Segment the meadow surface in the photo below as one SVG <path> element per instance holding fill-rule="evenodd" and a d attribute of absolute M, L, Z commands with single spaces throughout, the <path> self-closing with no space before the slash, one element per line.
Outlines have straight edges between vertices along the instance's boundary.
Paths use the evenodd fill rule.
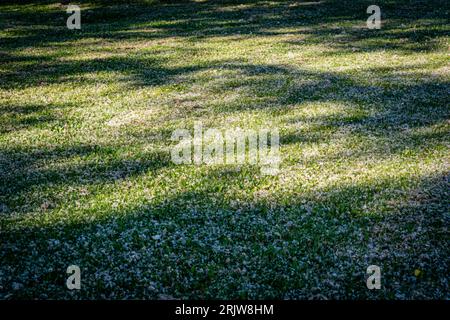
<path fill-rule="evenodd" d="M 65 6 L 55 1 L 0 5 L 0 299 L 156 299 L 179 298 L 374 299 L 449 299 L 449 79 L 450 2 L 445 0 L 376 0 L 382 11 L 382 29 L 373 31 L 366 28 L 367 8 L 373 1 L 328 0 L 316 1 L 196 1 L 144 4 L 81 1 L 82 30 L 67 30 Z M 171 161 L 172 131 L 182 128 L 192 130 L 195 121 L 202 121 L 204 128 L 279 128 L 282 159 L 278 176 L 262 175 L 258 165 L 176 165 Z M 382 289 L 367 290 L 365 276 L 368 265 L 381 266 Z M 82 290 L 69 291 L 66 287 L 68 265 L 81 266 Z"/>

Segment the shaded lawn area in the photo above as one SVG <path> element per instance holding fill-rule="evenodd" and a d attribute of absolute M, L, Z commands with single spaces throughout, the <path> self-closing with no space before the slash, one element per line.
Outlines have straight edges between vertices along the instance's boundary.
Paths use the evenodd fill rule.
<path fill-rule="evenodd" d="M 380 31 L 365 28 L 367 1 L 252 1 L 163 2 L 155 5 L 82 2 L 82 30 L 67 30 L 65 7 L 53 1 L 0 6 L 0 298 L 76 299 L 81 298 L 127 299 L 132 298 L 297 298 L 424 299 L 449 297 L 449 174 L 449 1 L 378 1 L 384 22 Z M 194 121 L 202 121 L 204 127 L 221 129 L 274 127 L 280 130 L 282 160 L 278 176 L 263 176 L 256 166 L 211 166 L 175 165 L 170 160 L 171 134 L 177 128 L 193 128 Z M 82 290 L 70 292 L 65 286 L 67 266 L 79 264 L 82 274 Z M 369 291 L 365 281 L 366 268 L 374 263 L 382 269 L 382 289 Z"/>

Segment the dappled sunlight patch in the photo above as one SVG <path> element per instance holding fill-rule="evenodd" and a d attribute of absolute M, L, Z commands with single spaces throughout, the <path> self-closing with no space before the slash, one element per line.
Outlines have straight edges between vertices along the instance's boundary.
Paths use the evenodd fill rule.
<path fill-rule="evenodd" d="M 450 64 L 443 66 L 439 68 L 436 70 L 432 71 L 431 75 L 434 77 L 444 77 L 449 80 L 450 80 Z"/>
<path fill-rule="evenodd" d="M 122 56 L 126 56 L 126 53 L 122 53 L 122 54 L 114 52 L 109 52 L 104 51 L 100 52 L 87 52 L 79 54 L 75 56 L 71 56 L 61 57 L 59 60 L 63 62 L 66 61 L 70 62 L 71 61 L 78 63 L 84 61 L 100 60 L 104 60 L 110 58 L 114 58 Z"/>
<path fill-rule="evenodd" d="M 321 171 L 320 180 L 313 176 L 312 168 L 300 165 L 281 168 L 281 173 L 279 178 L 282 183 L 279 187 L 283 190 L 281 193 L 285 195 L 291 192 L 313 193 L 320 192 L 322 202 L 327 198 L 339 193 L 344 189 L 351 187 L 356 190 L 360 189 L 361 194 L 354 193 L 355 198 L 363 195 L 373 188 L 382 193 L 389 198 L 396 196 L 394 190 L 412 190 L 419 181 L 424 177 L 435 175 L 444 175 L 448 169 L 444 162 L 430 166 L 427 159 L 418 160 L 418 162 L 410 163 L 407 167 L 403 167 L 405 160 L 400 154 L 396 156 L 392 156 L 388 159 L 378 159 L 371 157 L 366 159 L 352 160 L 352 158 L 345 159 L 339 164 L 328 162 L 324 159 L 324 162 L 319 162 L 317 169 Z M 372 205 L 379 206 L 383 204 L 364 202 L 368 210 Z M 433 159 L 435 155 L 431 154 L 427 156 Z"/>
<path fill-rule="evenodd" d="M 113 127 L 117 127 L 125 125 L 131 125 L 136 126 L 140 125 L 145 124 L 148 119 L 152 117 L 155 113 L 154 110 L 144 110 L 140 111 L 135 111 L 123 113 L 116 116 L 110 120 L 106 123 L 109 126 Z"/>
<path fill-rule="evenodd" d="M 359 106 L 351 104 L 347 104 L 335 102 L 325 102 L 321 103 L 308 103 L 298 104 L 293 107 L 288 114 L 282 117 L 282 120 L 288 123 L 304 122 L 308 122 L 316 120 L 331 118 L 331 119 L 339 121 L 340 118 L 344 118 L 356 116 L 369 116 L 369 110 L 363 109 Z"/>

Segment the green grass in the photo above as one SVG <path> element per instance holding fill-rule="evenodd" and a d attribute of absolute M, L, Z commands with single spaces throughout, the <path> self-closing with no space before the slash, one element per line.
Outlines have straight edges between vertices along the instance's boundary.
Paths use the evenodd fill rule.
<path fill-rule="evenodd" d="M 67 30 L 65 7 L 55 2 L 0 6 L 0 299 L 155 298 L 311 298 L 410 299 L 449 298 L 449 79 L 449 1 L 376 1 L 382 11 L 383 25 L 380 31 L 365 28 L 367 1 L 217 1 L 141 4 L 82 2 L 82 30 Z M 195 121 L 202 121 L 205 127 L 222 129 L 274 127 L 280 130 L 282 160 L 278 176 L 263 176 L 255 166 L 213 166 L 175 165 L 170 160 L 171 134 L 176 128 L 192 128 Z M 81 266 L 82 289 L 70 292 L 65 286 L 67 266 L 74 264 Z M 382 268 L 382 290 L 366 289 L 365 270 L 372 263 Z"/>

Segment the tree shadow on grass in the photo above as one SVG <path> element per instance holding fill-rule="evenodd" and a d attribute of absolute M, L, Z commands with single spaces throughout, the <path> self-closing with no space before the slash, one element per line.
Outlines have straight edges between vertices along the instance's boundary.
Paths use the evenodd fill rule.
<path fill-rule="evenodd" d="M 146 203 L 124 212 L 111 212 L 108 216 L 92 220 L 35 228 L 25 227 L 2 232 L 5 263 L 16 268 L 4 271 L 3 290 L 16 298 L 125 298 L 155 298 L 162 294 L 182 298 L 312 298 L 317 294 L 330 298 L 399 298 L 428 298 L 445 296 L 445 287 L 442 282 L 448 271 L 445 262 L 448 250 L 443 241 L 446 233 L 444 223 L 447 176 L 421 177 L 416 188 L 405 190 L 406 200 L 399 204 L 390 201 L 399 200 L 395 194 L 384 193 L 380 204 L 389 207 L 383 212 L 367 212 L 366 201 L 380 195 L 382 190 L 398 190 L 401 179 L 378 180 L 378 185 L 362 184 L 322 190 L 325 197 L 317 198 L 317 192 L 290 200 L 288 204 L 267 199 L 271 204 L 260 198 L 237 205 L 223 200 L 223 192 L 210 193 L 206 187 L 191 194 L 180 193 L 167 198 L 164 202 Z M 82 266 L 84 290 L 74 293 L 64 289 L 65 269 L 70 263 Z M 367 290 L 364 278 L 367 265 L 378 264 L 383 269 L 384 289 L 374 292 Z M 202 177 L 207 184 L 214 184 L 212 177 L 226 179 L 223 173 L 211 171 Z M 410 278 L 417 267 L 426 272 L 419 283 Z M 20 281 L 25 287 L 14 292 L 10 290 L 12 281 Z M 29 252 L 41 255 L 39 260 L 30 259 Z M 187 205 L 189 199 L 197 199 L 192 205 Z M 239 182 L 244 178 L 235 174 Z"/>
<path fill-rule="evenodd" d="M 35 206 L 39 207 L 45 199 L 41 199 L 31 196 L 37 190 L 45 190 L 49 188 L 57 189 L 62 186 L 66 190 L 73 187 L 79 188 L 85 186 L 93 187 L 98 184 L 113 183 L 135 177 L 151 171 L 155 172 L 162 168 L 172 165 L 169 154 L 164 152 L 152 152 L 142 153 L 134 157 L 126 157 L 120 156 L 121 146 L 79 145 L 67 147 L 59 146 L 54 148 L 13 149 L 0 151 L 0 160 L 2 165 L 0 191 L 2 202 L 10 208 L 21 207 L 23 201 L 35 201 Z M 49 168 L 48 163 L 52 163 L 53 167 Z M 27 210 L 33 209 L 28 205 Z"/>
<path fill-rule="evenodd" d="M 18 32 L 19 36 L 6 37 L 1 40 L 2 49 L 11 50 L 26 47 L 52 45 L 82 38 L 103 38 L 111 40 L 138 39 L 155 39 L 169 37 L 192 37 L 199 40 L 206 37 L 249 34 L 254 37 L 280 34 L 276 29 L 291 28 L 302 28 L 298 31 L 281 31 L 309 35 L 307 41 L 312 43 L 324 41 L 328 44 L 334 43 L 336 33 L 341 34 L 343 29 L 352 31 L 336 43 L 338 48 L 367 38 L 376 39 L 389 39 L 392 45 L 374 42 L 361 46 L 360 50 L 392 49 L 410 51 L 435 48 L 433 42 L 428 43 L 422 40 L 432 40 L 449 33 L 445 28 L 447 14 L 448 2 L 444 0 L 422 1 L 382 1 L 378 3 L 383 9 L 383 15 L 388 21 L 382 30 L 372 31 L 364 28 L 367 17 L 366 10 L 371 1 L 312 1 L 308 2 L 282 1 L 275 4 L 262 1 L 245 1 L 231 2 L 217 1 L 162 4 L 154 6 L 128 5 L 113 5 L 95 4 L 88 7 L 83 13 L 83 29 L 79 31 L 72 31 L 65 29 L 66 16 L 64 6 L 45 11 L 39 11 L 31 9 L 19 11 L 7 10 L 3 12 L 3 25 L 10 28 L 27 27 Z M 421 28 L 405 29 L 404 23 L 413 23 L 422 19 L 427 20 Z M 27 28 L 34 24 L 39 26 L 32 29 Z M 149 28 L 156 32 L 148 32 Z"/>
<path fill-rule="evenodd" d="M 27 130 L 29 129 L 46 127 L 50 125 L 61 125 L 65 123 L 64 118 L 62 114 L 54 111 L 60 111 L 68 106 L 63 105 L 45 104 L 40 105 L 36 104 L 20 105 L 14 104 L 4 105 L 0 105 L 0 134 L 5 134 L 22 130 Z"/>

